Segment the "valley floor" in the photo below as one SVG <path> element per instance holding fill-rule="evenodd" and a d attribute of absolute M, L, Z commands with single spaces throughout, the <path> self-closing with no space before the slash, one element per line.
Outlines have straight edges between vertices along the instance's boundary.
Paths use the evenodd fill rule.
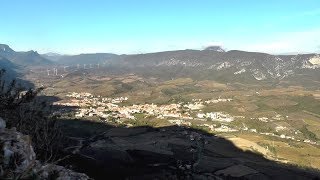
<path fill-rule="evenodd" d="M 137 127 L 141 126 L 166 127 L 174 125 L 201 130 L 227 139 L 233 143 L 236 147 L 258 153 L 271 160 L 306 167 L 320 169 L 320 163 L 316 161 L 320 156 L 320 101 L 319 97 L 320 91 L 316 89 L 307 89 L 300 86 L 249 85 L 240 83 L 226 84 L 210 80 L 194 80 L 190 78 L 180 78 L 166 81 L 155 78 L 146 78 L 131 74 L 126 75 L 84 76 L 77 76 L 66 78 L 59 78 L 39 79 L 38 83 L 46 86 L 45 95 L 59 97 L 59 101 L 54 102 L 55 106 L 64 107 L 57 109 L 56 114 L 68 119 L 84 119 L 94 122 L 109 124 L 119 127 Z"/>

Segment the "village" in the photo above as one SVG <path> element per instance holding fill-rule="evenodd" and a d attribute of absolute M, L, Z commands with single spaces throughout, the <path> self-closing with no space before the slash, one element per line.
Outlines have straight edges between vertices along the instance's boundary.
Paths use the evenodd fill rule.
<path fill-rule="evenodd" d="M 232 116 L 225 114 L 221 112 L 212 112 L 204 114 L 200 113 L 195 118 L 190 115 L 191 110 L 198 110 L 205 106 L 201 101 L 195 101 L 182 105 L 182 103 L 175 104 L 175 103 L 170 104 L 166 105 L 146 104 L 135 104 L 128 106 L 123 106 L 119 105 L 119 104 L 128 100 L 128 97 L 106 98 L 99 96 L 95 96 L 89 93 L 79 93 L 73 92 L 67 94 L 66 97 L 68 98 L 67 102 L 62 102 L 54 103 L 54 105 L 59 105 L 69 107 L 78 107 L 75 117 L 79 118 L 92 117 L 96 116 L 101 118 L 106 119 L 110 117 L 118 119 L 135 119 L 134 114 L 142 113 L 151 116 L 161 119 L 170 118 L 180 118 L 186 120 L 191 119 L 195 119 L 205 120 L 209 118 L 213 121 L 230 122 L 234 120 Z M 220 99 L 216 101 L 224 101 L 226 100 Z M 189 110 L 183 112 L 182 109 Z"/>
<path fill-rule="evenodd" d="M 198 122 L 196 126 L 207 128 L 212 132 L 221 133 L 229 133 L 243 131 L 247 131 L 252 133 L 256 133 L 267 136 L 277 137 L 283 139 L 291 140 L 316 145 L 320 145 L 320 143 L 307 139 L 301 139 L 283 134 L 277 134 L 270 132 L 260 132 L 256 129 L 249 128 L 244 125 L 241 127 L 232 127 L 228 124 L 238 119 L 246 118 L 242 116 L 235 116 L 222 112 L 211 112 L 203 113 L 201 109 L 210 103 L 229 102 L 233 99 L 213 99 L 204 101 L 200 99 L 192 99 L 192 101 L 187 103 L 174 103 L 165 105 L 149 104 L 137 104 L 125 105 L 121 104 L 128 101 L 129 97 L 122 97 L 108 98 L 94 95 L 90 93 L 84 92 L 79 93 L 75 92 L 69 92 L 66 96 L 67 99 L 61 102 L 56 102 L 52 105 L 57 105 L 65 107 L 75 107 L 74 117 L 81 119 L 88 119 L 96 117 L 101 121 L 107 123 L 113 120 L 117 123 L 131 127 L 131 123 L 125 124 L 127 120 L 136 121 L 136 114 L 141 114 L 146 115 L 143 117 L 153 117 L 157 119 L 163 119 L 174 125 L 191 127 L 194 124 L 190 120 Z M 256 121 L 268 122 L 273 120 L 266 117 L 259 117 Z M 275 129 L 278 132 L 287 128 L 278 125 Z M 282 119 L 281 115 L 277 115 L 272 119 L 277 120 Z M 62 107 L 58 113 L 66 112 Z M 295 134 L 302 133 L 297 130 Z"/>

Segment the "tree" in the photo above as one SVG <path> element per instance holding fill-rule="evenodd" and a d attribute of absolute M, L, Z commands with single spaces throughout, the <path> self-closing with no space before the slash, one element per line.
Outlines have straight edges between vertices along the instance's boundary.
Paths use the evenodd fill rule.
<path fill-rule="evenodd" d="M 3 113 L 8 110 L 14 109 L 21 105 L 22 104 L 31 102 L 41 90 L 44 90 L 41 88 L 34 90 L 30 89 L 26 92 L 21 86 L 17 84 L 16 80 L 12 80 L 8 85 L 4 79 L 4 76 L 6 71 L 4 69 L 0 69 L 0 112 Z"/>

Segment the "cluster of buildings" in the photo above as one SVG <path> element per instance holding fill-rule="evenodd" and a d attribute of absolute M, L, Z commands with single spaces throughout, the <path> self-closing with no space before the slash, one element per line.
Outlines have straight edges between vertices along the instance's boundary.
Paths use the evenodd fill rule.
<path fill-rule="evenodd" d="M 220 98 L 216 99 L 213 99 L 204 101 L 201 99 L 192 99 L 192 103 L 191 101 L 183 106 L 191 110 L 198 110 L 203 108 L 204 106 L 205 108 L 205 104 L 214 104 L 222 102 L 229 102 L 233 100 L 231 99 L 226 99 Z"/>
<path fill-rule="evenodd" d="M 220 126 L 218 128 L 216 124 L 210 124 L 212 125 L 208 124 L 203 124 L 200 126 L 206 127 L 210 129 L 210 131 L 217 132 L 235 132 L 239 131 L 239 130 L 232 128 L 227 125 L 223 124 Z"/>
<path fill-rule="evenodd" d="M 188 112 L 182 113 L 181 108 L 181 104 L 175 104 L 161 105 L 159 106 L 155 104 L 135 104 L 128 106 L 120 106 L 119 104 L 128 100 L 128 97 L 105 98 L 100 96 L 95 96 L 89 93 L 79 93 L 73 92 L 66 95 L 69 99 L 65 102 L 60 102 L 53 104 L 56 105 L 78 107 L 75 117 L 81 118 L 86 117 L 91 117 L 96 116 L 101 118 L 106 119 L 110 117 L 118 119 L 124 118 L 125 119 L 135 119 L 134 114 L 141 113 L 151 116 L 154 116 L 160 119 L 168 118 L 172 118 L 193 119 Z"/>
<path fill-rule="evenodd" d="M 194 103 L 189 103 L 184 105 L 183 107 L 191 110 L 198 110 L 203 108 L 204 106 L 202 102 L 192 102 Z"/>
<path fill-rule="evenodd" d="M 216 99 L 213 99 L 205 101 L 206 104 L 209 104 L 214 103 L 212 104 L 223 102 L 229 102 L 233 100 L 234 99 L 228 99 L 230 98 L 227 99 L 220 98 Z"/>
<path fill-rule="evenodd" d="M 276 114 L 276 115 L 270 118 L 266 117 L 261 117 L 257 118 L 258 120 L 262 122 L 266 122 L 267 124 L 267 122 L 280 121 L 286 119 L 284 118 L 289 118 L 289 116 L 283 116 L 279 114 Z M 255 118 L 249 118 L 252 119 L 257 119 Z"/>
<path fill-rule="evenodd" d="M 135 119 L 134 114 L 141 113 L 146 114 L 144 115 L 154 116 L 160 119 L 171 118 L 178 118 L 186 120 L 194 119 L 187 110 L 182 112 L 182 109 L 193 110 L 198 110 L 204 107 L 202 99 L 197 99 L 190 103 L 184 105 L 180 104 L 157 105 L 155 104 L 135 104 L 128 106 L 121 106 L 118 104 L 128 100 L 128 97 L 107 98 L 99 96 L 95 96 L 90 93 L 84 92 L 80 93 L 72 92 L 66 95 L 69 99 L 64 103 L 54 103 L 57 105 L 70 106 L 75 107 L 79 107 L 77 112 L 76 112 L 75 116 L 79 118 L 97 116 L 103 119 L 107 119 L 109 117 L 117 118 L 118 119 L 122 118 L 129 119 Z M 204 114 L 199 113 L 196 117 L 201 119 L 208 118 L 214 121 L 230 122 L 234 120 L 233 116 L 220 112 L 212 112 Z M 210 100 L 205 103 L 209 103 L 224 102 L 231 101 L 231 99 L 219 99 L 217 100 Z"/>
<path fill-rule="evenodd" d="M 232 122 L 234 119 L 234 117 L 228 114 L 227 114 L 220 112 L 212 112 L 208 113 L 198 113 L 197 116 L 198 118 L 203 119 L 211 119 L 213 121 L 228 122 Z"/>

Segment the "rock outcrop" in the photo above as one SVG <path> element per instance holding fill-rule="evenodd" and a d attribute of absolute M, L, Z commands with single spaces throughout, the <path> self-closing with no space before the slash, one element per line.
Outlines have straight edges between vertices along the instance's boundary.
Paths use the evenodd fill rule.
<path fill-rule="evenodd" d="M 74 180 L 85 180 L 90 178 L 86 175 L 81 173 L 77 173 L 67 169 L 63 167 L 52 164 L 42 164 L 36 160 L 36 155 L 31 144 L 31 140 L 28 135 L 24 135 L 19 132 L 17 132 L 15 128 L 9 129 L 5 128 L 5 121 L 0 117 L 0 179 L 39 179 L 52 179 L 52 178 L 61 180 L 65 179 Z"/>

